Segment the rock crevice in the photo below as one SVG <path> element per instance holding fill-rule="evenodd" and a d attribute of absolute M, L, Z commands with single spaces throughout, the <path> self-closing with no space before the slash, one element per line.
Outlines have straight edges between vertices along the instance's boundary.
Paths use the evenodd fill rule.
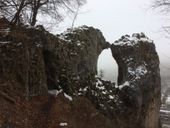
<path fill-rule="evenodd" d="M 72 30 L 68 30 L 61 34 L 55 36 L 44 30 L 42 26 L 39 26 L 35 28 L 27 28 L 24 26 L 19 28 L 15 27 L 11 28 L 7 25 L 0 25 L 0 32 L 0 100 L 2 104 L 0 104 L 0 126 L 8 127 L 9 126 L 21 128 L 32 128 L 34 125 L 46 128 L 52 128 L 57 126 L 63 121 L 68 122 L 68 126 L 72 128 L 90 128 L 90 123 L 95 128 L 112 128 L 110 127 L 119 128 L 158 128 L 159 122 L 160 92 L 160 84 L 159 59 L 155 49 L 154 43 L 142 33 L 138 34 L 135 34 L 131 37 L 127 35 L 121 37 L 121 38 L 111 45 L 107 42 L 100 31 L 92 27 L 83 26 Z M 110 82 L 97 77 L 97 61 L 100 54 L 105 48 L 111 48 L 112 54 L 119 67 L 118 86 Z M 80 111 L 72 118 L 70 118 L 73 112 Z M 97 125 L 93 123 L 92 117 L 94 117 L 96 122 L 100 121 Z M 86 119 L 87 125 L 80 121 L 80 119 Z M 42 112 L 47 109 L 49 112 Z M 52 91 L 49 96 L 48 91 Z M 11 100 L 13 103 L 11 106 Z"/>
<path fill-rule="evenodd" d="M 137 33 L 139 34 L 133 34 L 132 37 L 131 37 L 127 35 L 121 37 L 121 38 L 111 45 L 112 54 L 116 61 L 119 66 L 118 85 L 119 83 L 118 87 L 120 90 L 120 98 L 124 103 L 125 107 L 126 106 L 130 105 L 130 107 L 127 107 L 129 112 L 134 114 L 127 115 L 129 116 L 128 122 L 127 120 L 129 126 L 132 120 L 134 125 L 136 122 L 136 127 L 147 128 L 158 128 L 159 126 L 159 111 L 161 102 L 160 98 L 161 94 L 159 62 L 159 59 L 157 54 L 155 48 L 153 41 L 151 40 L 142 33 Z"/>

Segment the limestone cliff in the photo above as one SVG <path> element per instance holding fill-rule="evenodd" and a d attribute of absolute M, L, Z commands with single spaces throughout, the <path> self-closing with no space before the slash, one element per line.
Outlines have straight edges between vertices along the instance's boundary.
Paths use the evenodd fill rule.
<path fill-rule="evenodd" d="M 23 26 L 19 27 L 9 27 L 7 23 L 3 26 L 1 22 L 0 33 L 0 106 L 0 128 L 14 127 L 21 128 L 58 128 L 62 127 L 75 128 L 152 128 L 158 128 L 159 122 L 160 92 L 159 60 L 153 42 L 148 39 L 144 34 L 134 34 L 131 38 L 127 35 L 123 37 L 111 45 L 107 42 L 100 31 L 92 27 L 83 26 L 72 30 L 68 30 L 62 34 L 54 36 L 48 32 L 41 26 L 35 28 L 31 28 Z M 118 86 L 113 83 L 101 79 L 96 76 L 97 62 L 98 57 L 102 50 L 110 47 L 113 55 L 118 64 L 119 68 Z"/>
<path fill-rule="evenodd" d="M 3 27 L 0 31 L 0 84 L 0 91 L 6 93 L 12 97 L 15 97 L 17 93 L 17 95 L 27 98 L 31 96 L 42 95 L 46 95 L 47 93 L 47 86 L 45 70 L 44 65 L 44 58 L 42 52 L 42 47 L 34 40 L 21 30 Z"/>
<path fill-rule="evenodd" d="M 120 90 L 120 98 L 126 108 L 124 114 L 123 120 L 126 120 L 127 126 L 128 127 L 150 128 L 158 128 L 159 126 L 159 112 L 161 100 L 160 101 L 161 94 L 159 62 L 159 59 L 155 49 L 155 47 L 152 40 L 148 39 L 143 33 L 139 33 L 137 34 L 133 34 L 131 38 L 129 35 L 122 36 L 122 37 L 118 40 L 113 43 L 111 47 L 113 57 L 114 57 L 117 62 L 119 66 L 118 87 Z"/>
<path fill-rule="evenodd" d="M 96 74 L 97 74 L 97 63 L 98 57 L 103 49 L 109 48 L 110 44 L 106 41 L 102 34 L 99 30 L 92 27 L 82 26 L 83 27 L 76 28 L 72 30 L 68 29 L 68 30 L 61 34 L 56 36 L 57 42 L 53 42 L 53 44 L 49 44 L 47 41 L 45 45 L 44 43 L 44 54 L 47 72 L 48 73 L 47 77 L 48 83 L 50 89 L 53 89 L 62 84 L 61 81 L 68 78 L 73 76 L 76 78 L 86 76 L 91 73 Z M 64 78 L 63 75 L 66 75 L 67 78 Z"/>

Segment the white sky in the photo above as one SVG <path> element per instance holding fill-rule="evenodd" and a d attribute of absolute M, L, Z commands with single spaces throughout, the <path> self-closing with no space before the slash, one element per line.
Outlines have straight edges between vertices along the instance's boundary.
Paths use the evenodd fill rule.
<path fill-rule="evenodd" d="M 163 15 L 151 9 L 151 0 L 88 0 L 87 4 L 80 10 L 80 14 L 79 14 L 75 23 L 75 26 L 85 25 L 92 26 L 101 30 L 107 41 L 111 43 L 120 38 L 122 35 L 127 34 L 131 35 L 132 33 L 143 32 L 150 38 L 154 40 L 161 61 L 162 73 L 164 73 L 164 71 L 170 71 L 170 40 L 166 38 L 166 34 L 162 32 L 162 26 L 165 26 L 168 22 L 168 16 Z M 116 70 L 112 68 L 114 67 L 112 63 L 113 61 L 111 55 L 109 51 L 104 51 L 100 57 L 99 62 L 99 66 L 100 70 L 101 68 L 105 70 L 104 72 L 112 72 Z M 72 23 L 70 19 L 66 18 L 65 22 L 61 24 L 60 25 L 60 29 L 63 30 L 71 26 L 71 22 Z M 113 76 L 109 77 L 113 78 Z"/>

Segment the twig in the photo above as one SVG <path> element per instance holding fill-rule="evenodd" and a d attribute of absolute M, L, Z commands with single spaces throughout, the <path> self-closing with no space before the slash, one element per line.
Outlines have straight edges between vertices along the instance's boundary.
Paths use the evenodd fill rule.
<path fill-rule="evenodd" d="M 12 103 L 15 104 L 15 100 L 11 97 L 9 96 L 5 93 L 1 91 L 0 92 L 0 96 Z"/>

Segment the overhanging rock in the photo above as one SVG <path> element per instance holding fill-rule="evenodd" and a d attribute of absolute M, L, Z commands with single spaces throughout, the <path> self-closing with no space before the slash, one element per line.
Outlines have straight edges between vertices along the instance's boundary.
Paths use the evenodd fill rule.
<path fill-rule="evenodd" d="M 132 37 L 126 35 L 111 45 L 107 42 L 105 40 L 102 34 L 99 30 L 92 27 L 83 26 L 76 29 L 66 31 L 60 35 L 55 36 L 42 29 L 34 28 L 26 28 L 24 27 L 12 29 L 3 28 L 0 32 L 0 102 L 0 125 L 5 127 L 30 128 L 35 127 L 50 128 L 57 127 L 60 123 L 60 121 L 68 122 L 68 127 L 95 128 L 158 128 L 159 122 L 160 92 L 160 84 L 159 59 L 154 46 L 153 41 L 149 40 L 143 33 L 137 34 L 133 34 Z M 119 67 L 118 85 L 116 88 L 114 83 L 96 78 L 97 62 L 98 57 L 102 50 L 111 47 L 113 57 L 116 60 Z M 47 95 L 47 84 L 49 89 L 54 89 L 53 86 L 58 87 L 58 92 L 62 92 L 56 97 Z M 72 96 L 73 102 L 68 100 L 65 96 L 67 93 L 67 96 Z M 23 96 L 30 100 L 22 99 Z M 96 119 L 96 123 L 94 123 L 94 118 Z"/>
<path fill-rule="evenodd" d="M 47 78 L 49 89 L 54 89 L 55 86 L 58 86 L 58 82 L 64 81 L 68 78 L 73 76 L 77 78 L 80 77 L 85 77 L 91 73 L 95 75 L 97 74 L 97 63 L 98 57 L 102 51 L 103 50 L 110 47 L 110 45 L 105 39 L 103 35 L 100 30 L 94 28 L 92 27 L 82 26 L 77 28 L 71 29 L 69 29 L 59 35 L 58 34 L 56 39 L 58 40 L 53 47 L 50 47 L 48 41 L 46 46 L 45 44 L 44 47 L 45 59 L 47 74 L 48 72 Z M 59 83 L 60 85 L 63 83 Z"/>
<path fill-rule="evenodd" d="M 120 98 L 124 105 L 126 111 L 124 111 L 124 117 L 120 117 L 127 123 L 127 128 L 132 128 L 136 127 L 141 128 L 158 128 L 159 124 L 159 111 L 161 100 L 160 102 L 161 87 L 160 80 L 159 63 L 159 59 L 155 49 L 155 46 L 152 40 L 148 39 L 143 33 L 132 34 L 132 38 L 128 35 L 123 36 L 118 40 L 114 42 L 111 46 L 112 54 L 117 62 L 119 68 L 118 71 L 118 87 L 120 91 Z"/>

